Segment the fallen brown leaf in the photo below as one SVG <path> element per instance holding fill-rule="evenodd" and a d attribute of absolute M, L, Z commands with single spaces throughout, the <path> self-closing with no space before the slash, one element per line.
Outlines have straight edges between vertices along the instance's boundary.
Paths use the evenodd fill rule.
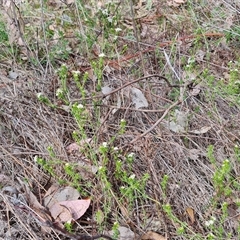
<path fill-rule="evenodd" d="M 65 201 L 59 202 L 50 207 L 49 210 L 50 211 L 52 216 L 55 220 L 59 220 L 62 222 L 67 222 L 73 220 L 71 219 L 76 220 L 78 219 L 85 213 L 89 206 L 91 201 L 90 199 L 85 199 L 87 200 L 81 200 Z"/>
<path fill-rule="evenodd" d="M 75 189 L 69 186 L 63 188 L 58 186 L 59 185 L 53 184 L 46 193 L 44 197 L 44 203 L 45 207 L 51 208 L 54 204 L 64 201 L 71 200 L 76 200 L 78 199 L 80 195 L 78 191 Z"/>
<path fill-rule="evenodd" d="M 91 201 L 90 199 L 80 199 L 82 200 L 67 201 L 61 202 L 60 205 L 65 207 L 71 212 L 72 216 L 73 219 L 76 220 L 80 218 L 86 211 L 89 208 Z"/>
<path fill-rule="evenodd" d="M 162 236 L 162 235 L 159 234 L 155 232 L 149 231 L 144 235 L 142 236 L 141 240 L 167 240 L 167 238 Z"/>
<path fill-rule="evenodd" d="M 194 210 L 194 209 L 190 207 L 187 207 L 186 212 L 190 219 L 192 225 L 195 221 Z"/>

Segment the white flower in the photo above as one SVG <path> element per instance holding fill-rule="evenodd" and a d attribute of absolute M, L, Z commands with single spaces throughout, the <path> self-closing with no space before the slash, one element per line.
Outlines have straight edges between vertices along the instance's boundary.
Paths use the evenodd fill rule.
<path fill-rule="evenodd" d="M 102 165 L 101 167 L 100 165 L 98 169 L 99 170 L 103 169 Z"/>
<path fill-rule="evenodd" d="M 79 109 L 81 109 L 85 107 L 81 104 L 78 104 L 77 107 Z"/>
<path fill-rule="evenodd" d="M 122 124 L 124 121 L 125 123 L 125 119 L 121 119 Z"/>
<path fill-rule="evenodd" d="M 188 60 L 188 64 L 194 63 L 195 61 L 195 59 L 190 57 Z"/>
<path fill-rule="evenodd" d="M 130 158 L 133 158 L 135 154 L 133 153 L 132 153 L 128 154 L 129 159 Z"/>
<path fill-rule="evenodd" d="M 134 179 L 136 176 L 137 175 L 133 174 L 128 178 L 130 179 Z"/>
<path fill-rule="evenodd" d="M 108 15 L 108 9 L 101 9 L 103 15 Z"/>
<path fill-rule="evenodd" d="M 101 58 L 105 57 L 105 54 L 104 53 L 100 53 L 99 56 Z"/>
<path fill-rule="evenodd" d="M 113 22 L 113 18 L 111 17 L 107 17 L 107 19 L 111 24 Z"/>
<path fill-rule="evenodd" d="M 42 91 L 41 93 L 40 91 L 38 94 L 37 92 L 37 97 L 38 99 L 42 97 L 43 95 Z"/>
<path fill-rule="evenodd" d="M 120 149 L 118 147 L 113 147 L 115 148 L 112 150 L 117 151 Z"/>
<path fill-rule="evenodd" d="M 34 162 L 36 163 L 38 160 L 38 156 L 36 154 L 34 157 Z"/>
<path fill-rule="evenodd" d="M 116 28 L 115 31 L 118 32 L 122 31 L 122 29 L 120 28 Z"/>
<path fill-rule="evenodd" d="M 213 216 L 212 215 L 211 219 L 205 222 L 205 226 L 209 227 L 209 226 L 213 225 L 216 220 L 217 219 Z"/>
<path fill-rule="evenodd" d="M 56 95 L 57 97 L 61 95 L 62 93 L 63 95 L 63 90 L 60 88 L 58 88 L 56 92 Z"/>
<path fill-rule="evenodd" d="M 73 75 L 79 75 L 80 73 L 80 71 L 78 70 L 76 71 L 72 71 Z"/>
<path fill-rule="evenodd" d="M 212 220 L 208 220 L 210 221 L 206 221 L 205 224 L 206 227 L 210 227 L 209 226 L 214 224 L 214 221 Z"/>
<path fill-rule="evenodd" d="M 102 146 L 106 148 L 107 146 L 107 142 L 104 142 L 103 141 Z"/>

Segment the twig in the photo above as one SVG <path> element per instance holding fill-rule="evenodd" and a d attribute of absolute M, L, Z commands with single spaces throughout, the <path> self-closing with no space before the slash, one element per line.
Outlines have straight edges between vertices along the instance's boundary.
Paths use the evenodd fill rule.
<path fill-rule="evenodd" d="M 125 88 L 130 85 L 145 79 L 156 77 L 157 78 L 162 79 L 166 82 L 169 87 L 181 87 L 185 85 L 177 84 L 171 84 L 169 80 L 165 77 L 158 74 L 153 74 L 151 75 L 145 76 L 129 82 L 118 88 L 106 94 L 102 94 L 98 96 L 95 96 L 95 98 L 102 98 L 100 97 L 104 98 L 117 92 Z M 89 100 L 93 98 L 91 97 L 87 98 L 81 99 L 76 99 L 70 100 L 73 102 L 75 102 L 83 100 Z"/>
<path fill-rule="evenodd" d="M 119 107 L 111 105 L 100 104 L 96 104 L 96 106 L 104 107 L 118 110 L 127 110 L 139 112 L 151 112 L 155 113 L 159 112 L 163 112 L 166 110 L 164 109 L 157 110 L 147 109 L 141 109 L 126 107 Z M 88 104 L 85 106 L 93 106 L 93 104 Z M 104 120 L 103 121 L 104 123 Z"/>
<path fill-rule="evenodd" d="M 125 148 L 130 146 L 128 145 L 132 145 L 135 142 L 149 133 L 162 121 L 169 112 L 172 109 L 179 104 L 183 102 L 183 98 L 186 87 L 190 84 L 190 82 L 186 82 L 182 87 L 181 85 L 180 91 L 180 95 L 178 100 L 167 108 L 163 114 L 160 119 L 157 120 L 155 124 L 153 124 L 150 128 L 140 135 L 135 138 L 127 144 L 120 148 Z"/>
<path fill-rule="evenodd" d="M 163 50 L 164 55 L 168 65 L 175 75 L 180 82 L 180 78 L 173 67 L 167 54 L 165 50 Z"/>
<path fill-rule="evenodd" d="M 12 212 L 17 219 L 21 224 L 25 230 L 27 234 L 27 231 L 31 237 L 31 239 L 36 240 L 38 239 L 37 234 L 36 236 L 35 232 L 30 230 L 31 229 L 26 221 L 23 222 L 22 220 L 22 216 L 14 210 L 14 208 L 6 195 L 0 192 L 0 195 L 6 205 L 6 210 L 8 210 Z M 9 225 L 9 222 L 8 223 Z"/>
<path fill-rule="evenodd" d="M 103 97 L 104 98 L 112 94 L 117 92 L 126 87 L 130 85 L 145 79 L 156 77 L 160 79 L 162 79 L 166 82 L 169 87 L 181 87 L 184 85 L 176 84 L 171 84 L 169 80 L 165 77 L 158 74 L 153 74 L 151 75 L 145 76 L 132 81 L 127 83 L 120 87 L 114 90 L 107 94 L 104 94 Z"/>
<path fill-rule="evenodd" d="M 147 130 L 142 134 L 138 136 L 127 144 L 122 147 L 123 148 L 127 147 L 135 142 L 146 135 L 150 132 L 161 122 L 171 109 L 178 105 L 180 103 L 181 103 L 179 100 L 177 101 L 173 104 L 167 108 L 159 120 L 158 119 L 154 125 L 153 125 Z"/>

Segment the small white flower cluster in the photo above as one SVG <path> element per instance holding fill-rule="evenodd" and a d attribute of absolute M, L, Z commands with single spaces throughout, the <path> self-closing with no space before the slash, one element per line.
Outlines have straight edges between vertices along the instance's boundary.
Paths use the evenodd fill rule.
<path fill-rule="evenodd" d="M 229 166 L 229 161 L 230 160 L 226 159 L 223 161 L 222 167 L 225 168 Z"/>
<path fill-rule="evenodd" d="M 75 74 L 80 74 L 80 71 L 78 70 L 74 71 L 73 69 L 72 73 Z"/>
<path fill-rule="evenodd" d="M 105 54 L 104 53 L 100 53 L 99 56 L 101 58 L 105 57 Z"/>
<path fill-rule="evenodd" d="M 132 153 L 128 154 L 129 159 L 130 158 L 132 158 L 136 155 L 133 153 Z"/>
<path fill-rule="evenodd" d="M 217 219 L 213 216 L 211 216 L 210 220 L 209 220 L 205 222 L 205 226 L 208 227 L 212 225 L 213 225 L 216 220 Z"/>
<path fill-rule="evenodd" d="M 192 57 L 191 56 L 188 60 L 188 64 L 190 64 L 195 63 L 195 59 Z"/>
<path fill-rule="evenodd" d="M 59 87 L 56 91 L 56 96 L 58 97 L 63 94 L 63 90 L 60 88 Z"/>
<path fill-rule="evenodd" d="M 188 60 L 188 64 L 186 66 L 188 69 L 191 65 L 191 64 L 195 63 L 195 59 L 192 57 L 191 56 Z"/>
<path fill-rule="evenodd" d="M 72 73 L 74 77 L 78 77 L 80 75 L 80 71 L 78 70 L 74 71 L 73 69 Z"/>
<path fill-rule="evenodd" d="M 107 17 L 108 22 L 112 23 L 113 22 L 113 18 L 109 16 L 110 17 Z"/>
<path fill-rule="evenodd" d="M 36 164 L 38 160 L 38 156 L 36 155 L 35 155 L 33 161 L 34 159 L 34 161 Z"/>
<path fill-rule="evenodd" d="M 120 28 L 115 28 L 116 33 L 117 32 L 121 32 L 123 30 Z"/>
<path fill-rule="evenodd" d="M 108 9 L 106 8 L 104 9 L 100 9 L 103 15 L 107 16 L 109 13 L 108 14 Z"/>
<path fill-rule="evenodd" d="M 79 109 L 83 109 L 85 107 L 81 104 L 78 104 L 77 107 Z"/>
<path fill-rule="evenodd" d="M 116 31 L 117 35 L 116 34 L 113 39 L 115 42 L 118 38 L 118 34 L 118 33 L 122 31 L 122 29 L 118 27 L 116 28 L 115 29 L 115 33 Z"/>
<path fill-rule="evenodd" d="M 133 174 L 128 178 L 131 179 L 135 179 L 136 175 L 134 174 Z"/>
<path fill-rule="evenodd" d="M 118 222 L 114 222 L 114 226 L 118 226 L 120 224 Z"/>
<path fill-rule="evenodd" d="M 103 141 L 102 146 L 106 148 L 107 146 L 107 142 L 104 142 Z"/>
<path fill-rule="evenodd" d="M 38 93 L 37 94 L 37 98 L 39 99 L 44 95 L 42 94 L 44 93 L 40 92 Z"/>

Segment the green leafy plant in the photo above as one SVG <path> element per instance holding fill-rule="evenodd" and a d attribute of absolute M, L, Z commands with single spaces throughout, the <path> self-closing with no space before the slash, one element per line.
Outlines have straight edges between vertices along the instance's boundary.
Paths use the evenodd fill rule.
<path fill-rule="evenodd" d="M 73 233 L 73 226 L 71 222 L 66 222 L 64 225 L 65 229 L 70 233 Z"/>
<path fill-rule="evenodd" d="M 7 43 L 8 39 L 8 36 L 4 22 L 0 20 L 0 43 Z"/>
<path fill-rule="evenodd" d="M 169 176 L 168 175 L 164 175 L 160 184 L 161 184 L 162 189 L 163 193 L 163 197 L 166 198 L 167 184 L 168 184 Z"/>
<path fill-rule="evenodd" d="M 68 103 L 68 90 L 67 83 L 68 69 L 66 65 L 67 64 L 61 64 L 63 65 L 59 68 L 57 72 L 60 80 L 61 86 L 62 87 L 58 89 L 56 93 L 56 96 L 60 99 L 64 101 L 66 103 Z"/>
<path fill-rule="evenodd" d="M 224 159 L 222 166 L 218 169 L 215 172 L 213 176 L 213 182 L 214 186 L 217 191 L 218 196 L 219 195 L 223 194 L 227 196 L 231 195 L 232 192 L 230 187 L 228 185 L 231 180 L 230 174 L 231 170 L 231 167 L 230 162 L 227 158 L 225 161 Z"/>

